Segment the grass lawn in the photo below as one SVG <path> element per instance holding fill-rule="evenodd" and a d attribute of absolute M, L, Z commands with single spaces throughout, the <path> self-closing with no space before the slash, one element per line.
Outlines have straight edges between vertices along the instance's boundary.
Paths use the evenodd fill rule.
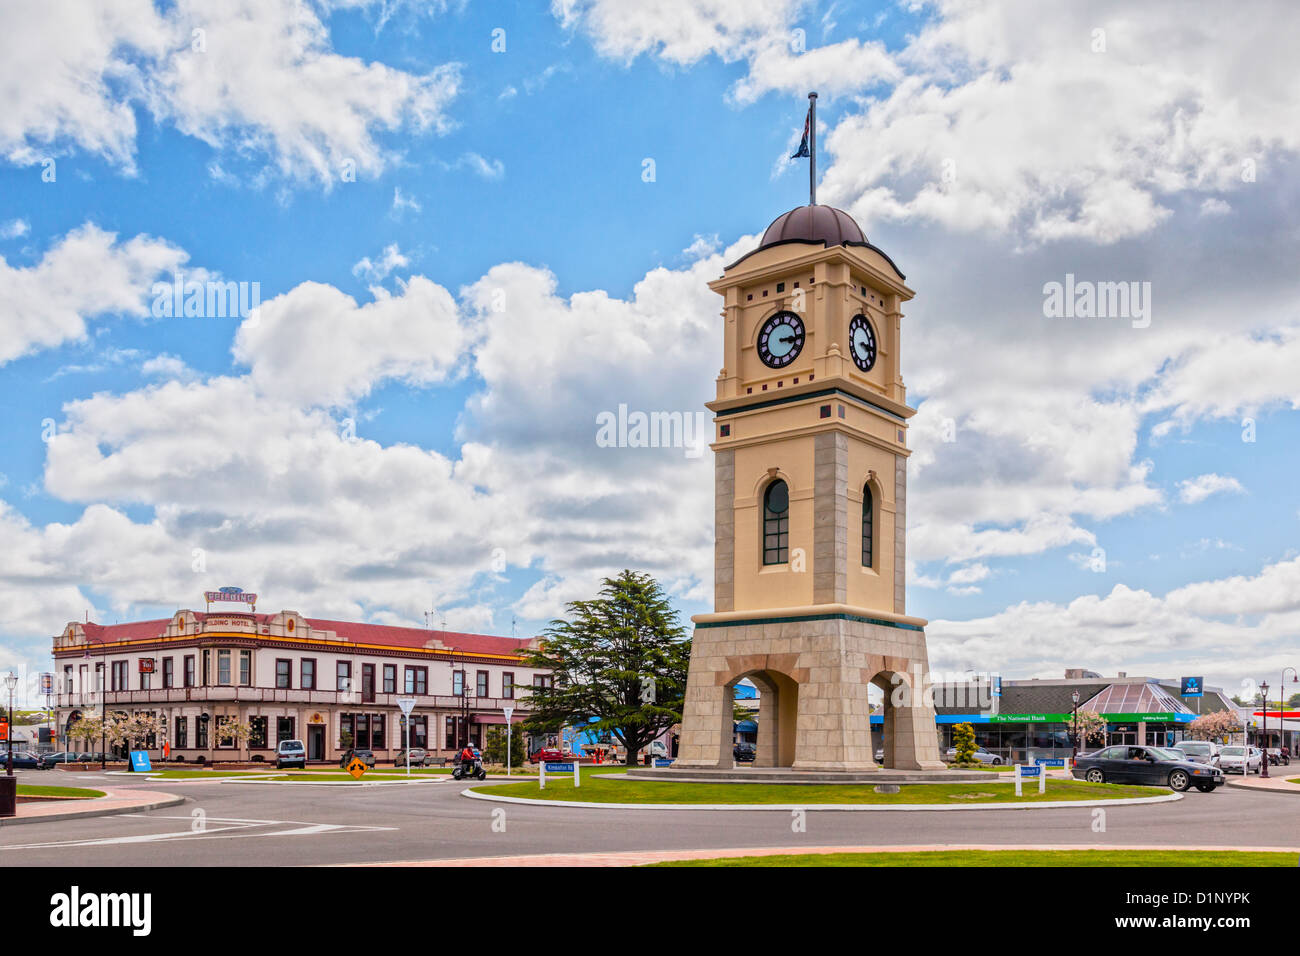
<path fill-rule="evenodd" d="M 728 867 L 1104 867 L 1283 867 L 1296 868 L 1296 856 L 1288 853 L 1237 851 L 1197 851 L 1073 850 L 1067 851 L 1037 850 L 1006 850 L 1002 851 L 939 851 L 817 854 L 762 856 L 664 862 L 654 866 L 679 867 L 719 866 Z"/>
<path fill-rule="evenodd" d="M 98 790 L 82 788 L 19 784 L 17 788 L 17 796 L 26 796 L 55 797 L 73 799 L 90 799 L 104 797 L 104 792 Z"/>
<path fill-rule="evenodd" d="M 163 779 L 219 779 L 225 777 L 273 774 L 277 772 L 273 768 L 267 771 L 233 770 L 159 770 L 140 773 L 145 776 Z"/>
<path fill-rule="evenodd" d="M 843 785 L 723 784 L 643 781 L 610 781 L 583 774 L 583 787 L 575 789 L 570 778 L 548 779 L 546 790 L 540 790 L 535 783 L 478 785 L 473 789 L 479 793 L 535 799 L 638 804 L 774 804 L 797 805 L 826 804 L 922 804 L 963 805 L 1012 802 L 1022 803 L 1160 796 L 1171 792 L 1163 788 L 1089 783 L 1081 781 L 1048 780 L 1045 795 L 1038 794 L 1036 784 L 1025 784 L 1023 797 L 1015 798 L 1013 782 L 902 785 L 896 794 L 876 793 L 871 785 Z"/>

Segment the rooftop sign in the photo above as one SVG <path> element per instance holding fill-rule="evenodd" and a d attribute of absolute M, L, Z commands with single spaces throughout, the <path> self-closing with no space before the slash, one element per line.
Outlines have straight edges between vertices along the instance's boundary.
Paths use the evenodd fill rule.
<path fill-rule="evenodd" d="M 227 602 L 246 603 L 250 605 L 255 605 L 257 597 L 256 593 L 246 592 L 239 588 L 231 587 L 223 587 L 215 591 L 205 591 L 205 601 L 209 603 L 216 602 Z"/>

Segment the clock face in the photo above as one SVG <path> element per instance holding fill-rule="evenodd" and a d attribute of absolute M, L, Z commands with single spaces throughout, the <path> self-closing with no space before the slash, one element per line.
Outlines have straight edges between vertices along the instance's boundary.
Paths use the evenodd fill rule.
<path fill-rule="evenodd" d="M 759 333 L 757 346 L 760 359 L 769 367 L 779 369 L 787 366 L 794 361 L 801 352 L 805 339 L 805 329 L 802 321 L 795 313 L 784 311 L 775 314 L 765 321 Z"/>
<path fill-rule="evenodd" d="M 853 359 L 858 368 L 864 372 L 868 371 L 874 366 L 877 355 L 877 343 L 873 327 L 865 315 L 858 314 L 851 321 L 849 327 L 850 346 Z"/>

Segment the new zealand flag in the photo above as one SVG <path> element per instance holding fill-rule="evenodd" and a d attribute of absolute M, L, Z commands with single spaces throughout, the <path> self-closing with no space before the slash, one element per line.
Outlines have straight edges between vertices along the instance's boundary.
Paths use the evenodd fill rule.
<path fill-rule="evenodd" d="M 798 158 L 802 157 L 806 158 L 810 156 L 809 145 L 809 139 L 811 110 L 805 120 L 805 126 L 800 144 L 798 150 L 790 158 Z"/>

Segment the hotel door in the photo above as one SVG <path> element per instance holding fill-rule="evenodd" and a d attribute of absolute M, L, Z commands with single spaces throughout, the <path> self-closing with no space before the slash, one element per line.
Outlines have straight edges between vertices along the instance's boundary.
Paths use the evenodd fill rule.
<path fill-rule="evenodd" d="M 308 725 L 307 756 L 309 760 L 321 761 L 325 760 L 325 725 Z"/>

